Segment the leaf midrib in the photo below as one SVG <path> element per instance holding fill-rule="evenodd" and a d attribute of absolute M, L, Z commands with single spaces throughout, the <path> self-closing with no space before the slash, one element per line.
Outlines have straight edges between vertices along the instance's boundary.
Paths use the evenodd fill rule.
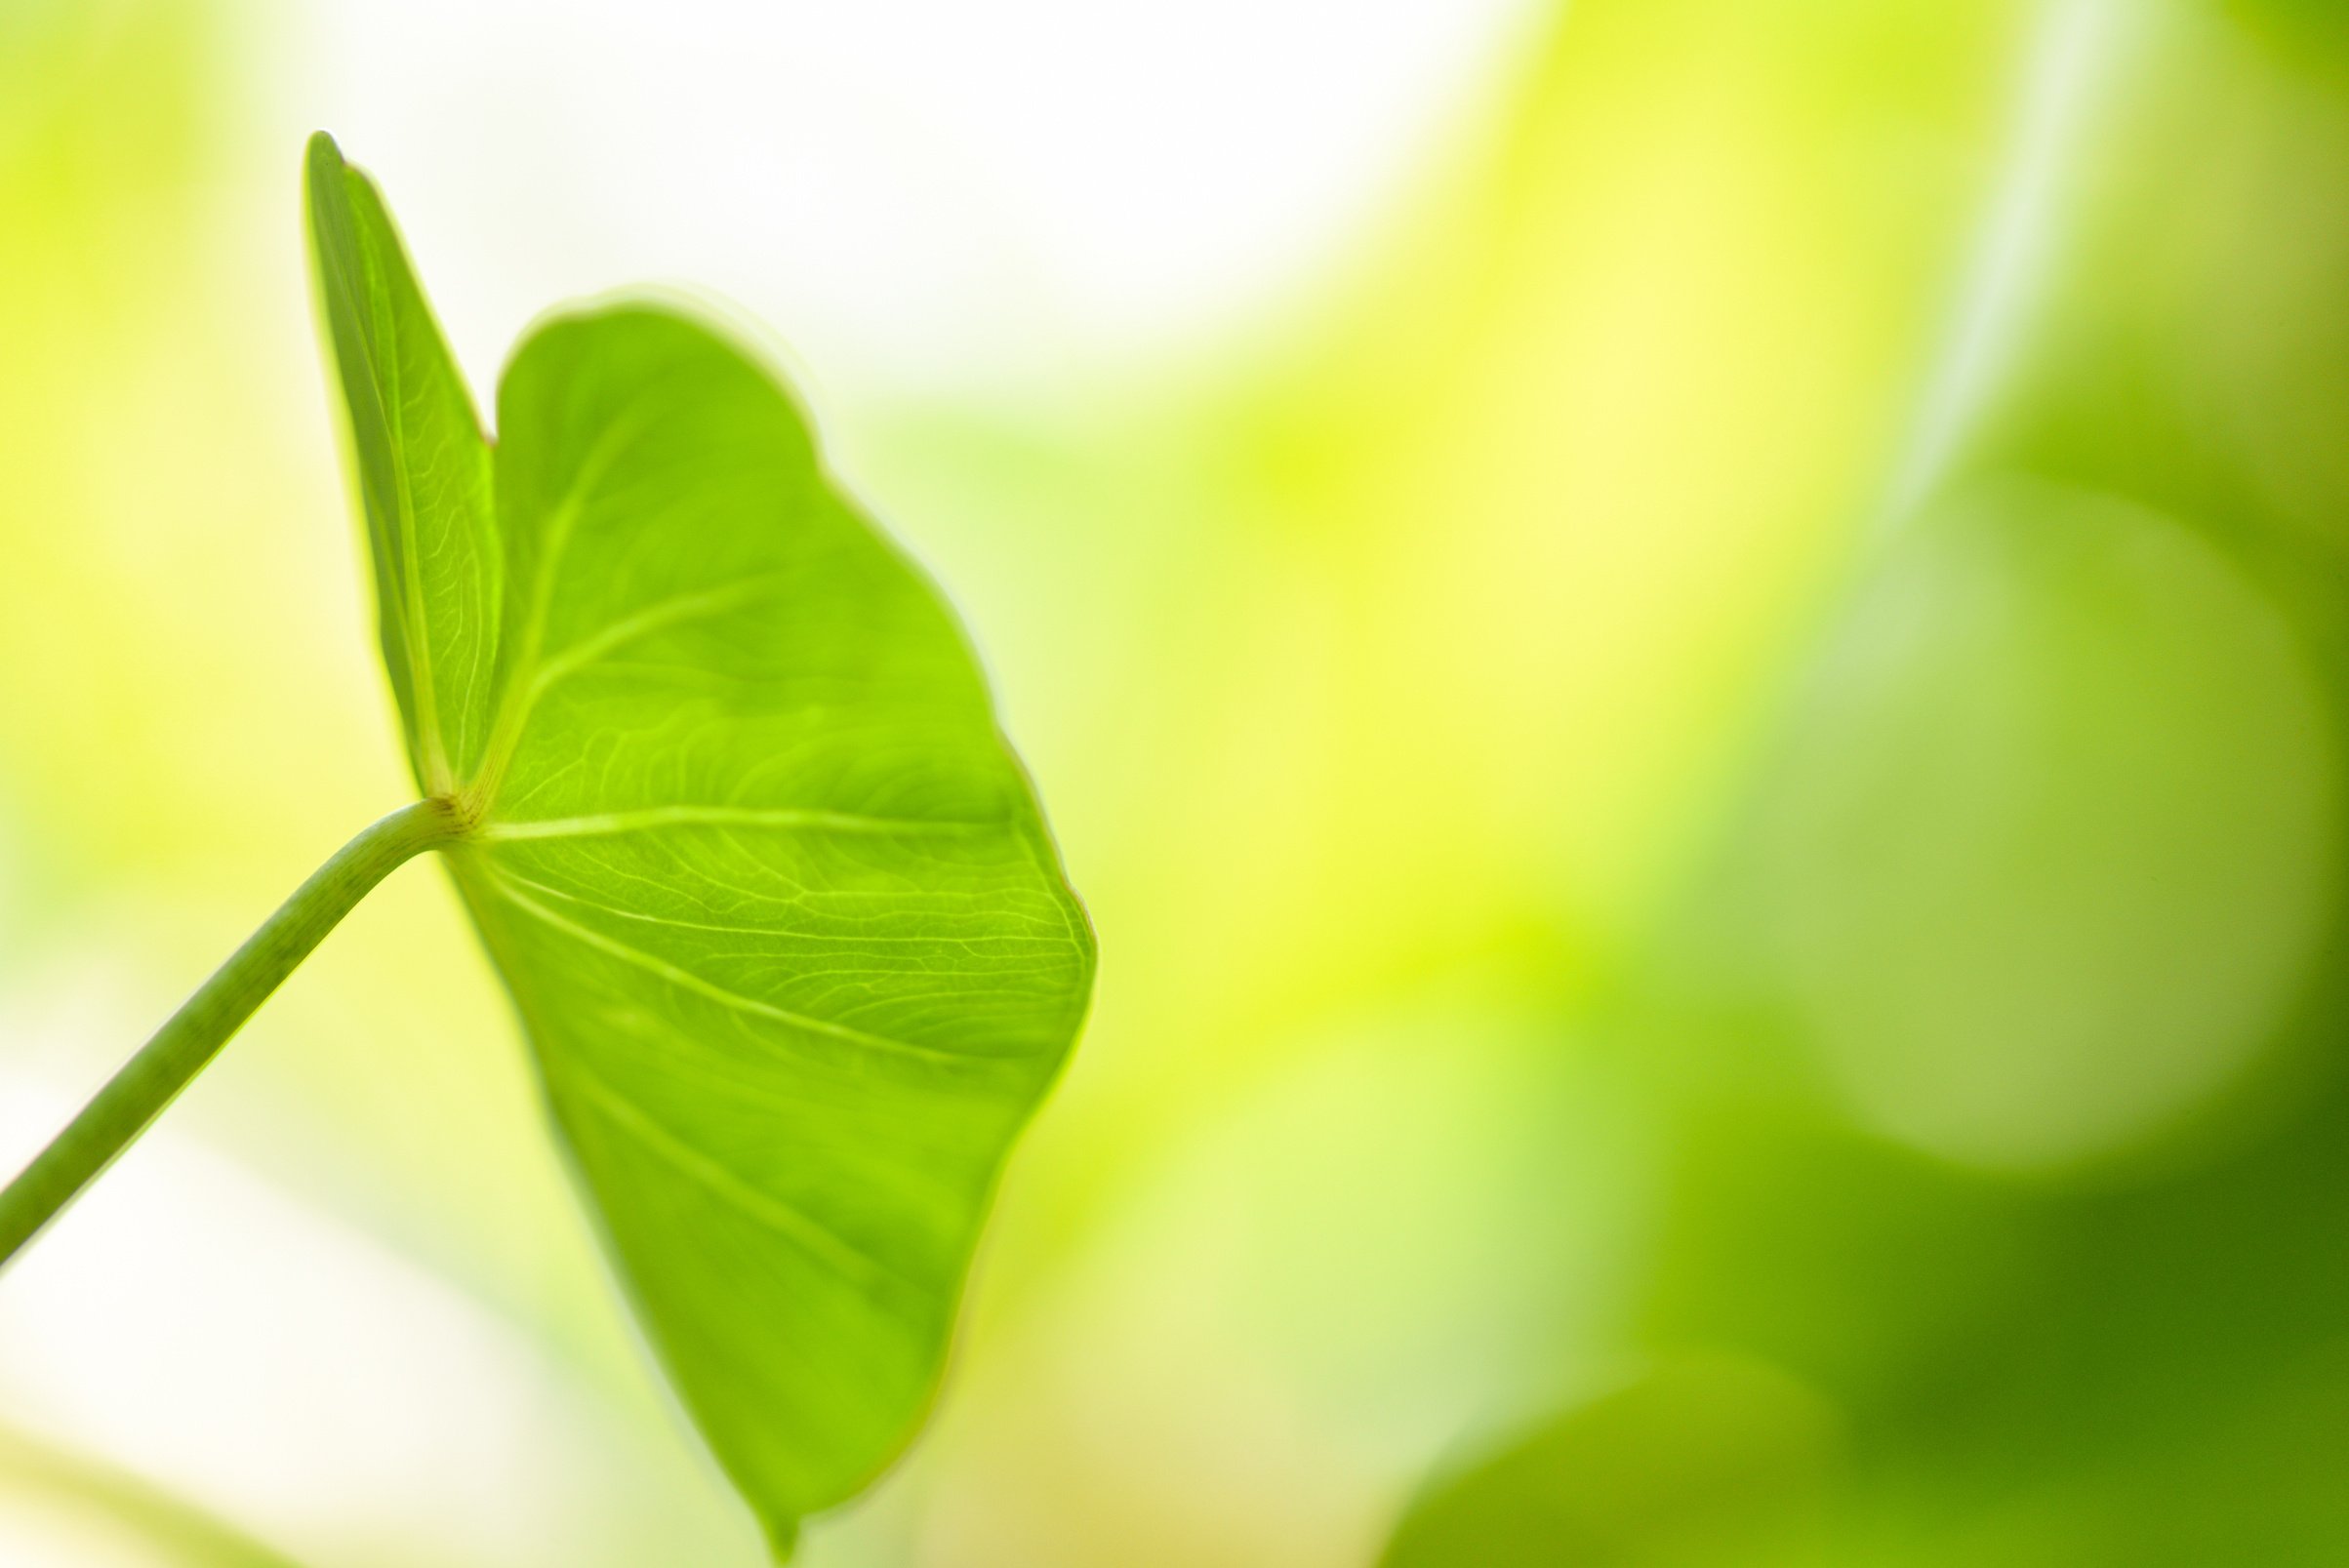
<path fill-rule="evenodd" d="M 425 749 L 423 772 L 428 795 L 447 795 L 454 784 L 445 737 L 441 727 L 420 568 L 413 473 L 408 462 L 404 392 L 398 349 L 378 358 L 373 342 L 368 343 L 372 385 L 376 385 L 394 475 L 393 498 L 400 511 L 397 534 L 400 540 L 401 596 L 418 733 Z M 361 261 L 368 270 L 367 284 L 376 320 L 388 324 L 395 320 L 388 280 L 383 274 L 382 259 L 363 249 Z"/>

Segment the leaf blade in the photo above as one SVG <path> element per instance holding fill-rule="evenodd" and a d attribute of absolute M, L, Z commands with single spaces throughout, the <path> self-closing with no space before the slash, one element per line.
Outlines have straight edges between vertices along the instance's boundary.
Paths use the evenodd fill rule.
<path fill-rule="evenodd" d="M 443 795 L 475 766 L 484 744 L 488 690 L 499 633 L 499 581 L 503 568 L 492 503 L 490 453 L 471 401 L 379 193 L 365 174 L 345 163 L 331 138 L 319 132 L 306 149 L 305 183 L 315 274 L 341 389 L 352 473 L 368 537 L 378 597 L 379 636 L 422 790 Z"/>
<path fill-rule="evenodd" d="M 476 487 L 461 436 L 479 428 L 374 189 L 325 142 L 312 146 L 312 222 L 377 573 L 385 647 L 421 784 L 451 792 L 476 826 L 448 856 L 460 892 L 520 1012 L 557 1130 L 620 1277 L 686 1408 L 783 1552 L 803 1515 L 851 1496 L 909 1442 L 933 1393 L 982 1221 L 1008 1147 L 1058 1073 L 1089 1002 L 1096 949 L 1024 772 L 1001 737 L 975 658 L 938 593 L 830 484 L 803 417 L 768 371 L 709 327 L 668 308 L 623 304 L 554 317 L 520 345 L 499 386 L 499 441 Z M 415 428 L 439 432 L 420 469 Z"/>

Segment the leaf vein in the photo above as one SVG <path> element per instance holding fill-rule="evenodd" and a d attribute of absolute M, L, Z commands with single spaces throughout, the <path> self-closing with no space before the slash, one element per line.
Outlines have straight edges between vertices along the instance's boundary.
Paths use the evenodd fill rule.
<path fill-rule="evenodd" d="M 1000 828 L 1000 822 L 887 818 L 819 809 L 738 807 L 707 805 L 670 805 L 622 812 L 584 815 L 567 818 L 487 824 L 474 834 L 480 843 L 601 836 L 695 825 L 895 834 L 963 834 Z"/>
<path fill-rule="evenodd" d="M 988 1059 L 927 1047 L 796 1012 L 734 991 L 634 945 L 565 917 L 512 887 L 506 879 L 493 873 L 491 879 L 503 898 L 538 920 L 617 959 L 628 963 L 715 1003 L 751 1016 L 761 1017 L 809 1032 L 830 1036 L 869 1049 L 947 1065 L 968 1066 Z"/>
<path fill-rule="evenodd" d="M 835 1271 L 860 1277 L 868 1284 L 877 1278 L 918 1292 L 919 1286 L 794 1206 L 752 1186 L 678 1138 L 618 1093 L 593 1069 L 575 1058 L 567 1063 L 564 1076 L 609 1122 L 708 1191 L 770 1228 L 794 1240 L 803 1250 L 826 1261 Z"/>

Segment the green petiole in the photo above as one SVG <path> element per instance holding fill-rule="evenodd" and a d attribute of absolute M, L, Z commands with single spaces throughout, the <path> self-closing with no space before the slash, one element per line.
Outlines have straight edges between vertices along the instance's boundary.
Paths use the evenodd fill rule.
<path fill-rule="evenodd" d="M 466 824 L 448 802 L 426 799 L 392 813 L 363 830 L 327 861 L 214 973 L 68 1125 L 0 1193 L 0 1267 L 5 1265 L 150 1124 L 337 924 L 384 878 L 414 856 L 461 837 Z"/>

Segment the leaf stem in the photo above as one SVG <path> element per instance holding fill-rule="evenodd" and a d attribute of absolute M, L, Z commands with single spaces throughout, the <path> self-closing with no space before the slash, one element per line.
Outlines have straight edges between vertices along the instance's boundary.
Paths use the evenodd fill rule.
<path fill-rule="evenodd" d="M 369 825 L 327 861 L 239 947 L 14 1181 L 0 1191 L 0 1267 L 6 1264 L 137 1138 L 213 1058 L 255 1011 L 370 890 L 408 859 L 462 836 L 466 824 L 447 802 L 437 799 L 414 803 Z"/>

